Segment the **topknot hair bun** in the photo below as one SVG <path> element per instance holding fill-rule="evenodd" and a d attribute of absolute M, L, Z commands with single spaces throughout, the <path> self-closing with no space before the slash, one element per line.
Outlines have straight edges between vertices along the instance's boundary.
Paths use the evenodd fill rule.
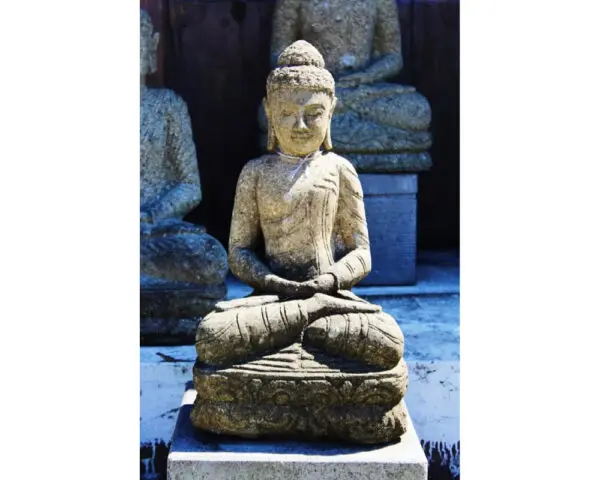
<path fill-rule="evenodd" d="M 325 62 L 320 52 L 312 45 L 306 41 L 302 40 L 298 40 L 290 45 L 282 51 L 278 58 L 278 67 L 313 66 L 319 68 L 325 68 Z"/>

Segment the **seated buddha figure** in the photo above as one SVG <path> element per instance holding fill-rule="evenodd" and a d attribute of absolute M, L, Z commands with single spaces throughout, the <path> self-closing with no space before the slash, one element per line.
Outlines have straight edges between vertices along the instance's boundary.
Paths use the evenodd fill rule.
<path fill-rule="evenodd" d="M 427 99 L 410 86 L 386 82 L 401 71 L 403 64 L 401 37 L 396 0 L 278 0 L 275 7 L 271 51 L 273 61 L 284 48 L 295 40 L 303 39 L 311 43 L 323 54 L 326 66 L 335 78 L 337 102 L 332 122 L 331 133 L 336 152 L 348 154 L 350 159 L 367 171 L 370 164 L 381 166 L 381 156 L 377 161 L 373 155 L 386 155 L 392 159 L 392 165 L 413 165 L 409 169 L 416 170 L 429 168 L 431 160 L 427 151 L 431 145 L 431 135 L 428 131 L 431 120 L 431 110 Z M 262 129 L 266 128 L 263 117 Z"/>
<path fill-rule="evenodd" d="M 140 175 L 140 260 L 142 289 L 149 288 L 208 287 L 207 291 L 220 292 L 219 299 L 223 297 L 224 281 L 227 271 L 227 255 L 223 246 L 202 227 L 183 221 L 183 217 L 196 207 L 201 200 L 201 188 L 195 148 L 187 108 L 183 100 L 171 90 L 160 88 L 148 88 L 145 84 L 146 76 L 156 71 L 156 58 L 158 42 L 158 33 L 153 33 L 153 25 L 147 12 L 141 9 L 140 14 Z"/>
<path fill-rule="evenodd" d="M 221 302 L 199 324 L 196 336 L 197 361 L 193 373 L 198 394 L 191 416 L 193 425 L 202 430 L 251 437 L 278 435 L 292 437 L 330 437 L 362 443 L 378 443 L 398 439 L 405 430 L 406 420 L 402 400 L 407 384 L 407 369 L 403 359 L 404 339 L 396 321 L 379 307 L 354 295 L 350 289 L 370 272 L 371 259 L 361 184 L 352 163 L 331 151 L 330 124 L 336 101 L 334 80 L 318 50 L 301 39 L 284 50 L 267 80 L 267 95 L 264 102 L 270 125 L 269 153 L 247 163 L 239 176 L 230 231 L 229 266 L 234 275 L 255 289 L 251 297 Z M 262 238 L 264 255 L 257 253 Z"/>

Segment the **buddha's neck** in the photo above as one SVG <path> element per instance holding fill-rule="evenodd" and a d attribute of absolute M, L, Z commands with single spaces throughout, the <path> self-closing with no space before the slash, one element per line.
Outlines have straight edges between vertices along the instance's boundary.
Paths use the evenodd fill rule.
<path fill-rule="evenodd" d="M 309 155 L 302 156 L 294 155 L 279 151 L 277 153 L 280 159 L 286 162 L 286 163 L 299 164 L 314 160 L 320 156 L 321 152 L 320 149 L 316 151 L 308 154 Z"/>

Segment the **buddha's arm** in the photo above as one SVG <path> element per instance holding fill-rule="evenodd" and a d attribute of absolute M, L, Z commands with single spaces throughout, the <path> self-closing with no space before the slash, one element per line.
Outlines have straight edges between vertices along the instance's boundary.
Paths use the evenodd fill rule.
<path fill-rule="evenodd" d="M 230 231 L 228 263 L 233 274 L 247 284 L 263 292 L 289 294 L 294 293 L 299 287 L 299 283 L 289 281 L 275 275 L 258 257 L 255 252 L 260 238 L 260 222 L 256 198 L 257 192 L 258 168 L 260 160 L 255 160 L 248 163 L 243 169 L 238 180 Z"/>
<path fill-rule="evenodd" d="M 277 59 L 280 53 L 288 46 L 300 38 L 299 33 L 299 12 L 300 0 L 278 0 L 275 5 L 273 17 L 273 27 L 271 45 L 271 61 L 273 68 L 277 63 Z"/>
<path fill-rule="evenodd" d="M 153 205 L 149 208 L 153 221 L 169 218 L 181 218 L 195 208 L 200 202 L 202 197 L 196 153 L 188 110 L 184 101 L 172 92 L 168 92 L 168 99 L 169 103 L 167 125 L 167 153 L 171 163 L 176 164 L 178 176 L 178 183 Z"/>
<path fill-rule="evenodd" d="M 326 271 L 335 275 L 338 289 L 349 289 L 369 274 L 371 267 L 371 259 L 362 188 L 357 174 L 351 163 L 344 159 L 340 166 L 340 191 L 338 204 L 337 225 L 347 253 Z"/>
<path fill-rule="evenodd" d="M 401 35 L 396 0 L 377 0 L 377 13 L 372 50 L 373 62 L 364 70 L 341 77 L 338 83 L 339 87 L 350 87 L 382 81 L 399 73 L 403 66 Z"/>
<path fill-rule="evenodd" d="M 252 161 L 244 166 L 238 180 L 235 198 L 230 231 L 228 260 L 230 268 L 233 274 L 246 283 L 256 288 L 263 290 L 266 276 L 272 273 L 260 260 L 255 253 L 260 236 L 260 227 L 256 196 L 256 185 L 258 177 L 257 161 Z"/>

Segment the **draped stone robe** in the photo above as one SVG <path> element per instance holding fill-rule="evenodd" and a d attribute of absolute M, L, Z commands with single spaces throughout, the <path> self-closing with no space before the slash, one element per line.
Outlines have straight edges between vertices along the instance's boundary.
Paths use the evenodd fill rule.
<path fill-rule="evenodd" d="M 381 311 L 370 313 L 338 313 L 332 299 L 320 293 L 317 299 L 284 298 L 269 289 L 267 275 L 272 274 L 299 283 L 329 272 L 335 277 L 337 293 L 332 296 L 360 304 L 368 303 L 347 291 L 367 275 L 372 267 L 362 190 L 358 176 L 351 163 L 334 153 L 318 153 L 308 160 L 300 161 L 277 155 L 267 155 L 251 161 L 245 166 L 238 181 L 230 237 L 229 265 L 234 274 L 262 294 L 250 298 L 221 303 L 200 324 L 196 340 L 198 359 L 209 364 L 222 365 L 241 360 L 247 356 L 286 346 L 301 338 L 332 353 L 387 368 L 397 365 L 403 353 L 403 336 L 394 319 Z M 261 262 L 255 252 L 262 235 L 265 245 L 266 263 Z"/>
<path fill-rule="evenodd" d="M 140 237 L 141 282 L 144 287 L 161 286 L 222 284 L 227 270 L 226 250 L 200 226 L 183 221 L 183 217 L 197 206 L 202 198 L 196 154 L 188 112 L 184 101 L 171 90 L 142 87 L 140 111 Z"/>

